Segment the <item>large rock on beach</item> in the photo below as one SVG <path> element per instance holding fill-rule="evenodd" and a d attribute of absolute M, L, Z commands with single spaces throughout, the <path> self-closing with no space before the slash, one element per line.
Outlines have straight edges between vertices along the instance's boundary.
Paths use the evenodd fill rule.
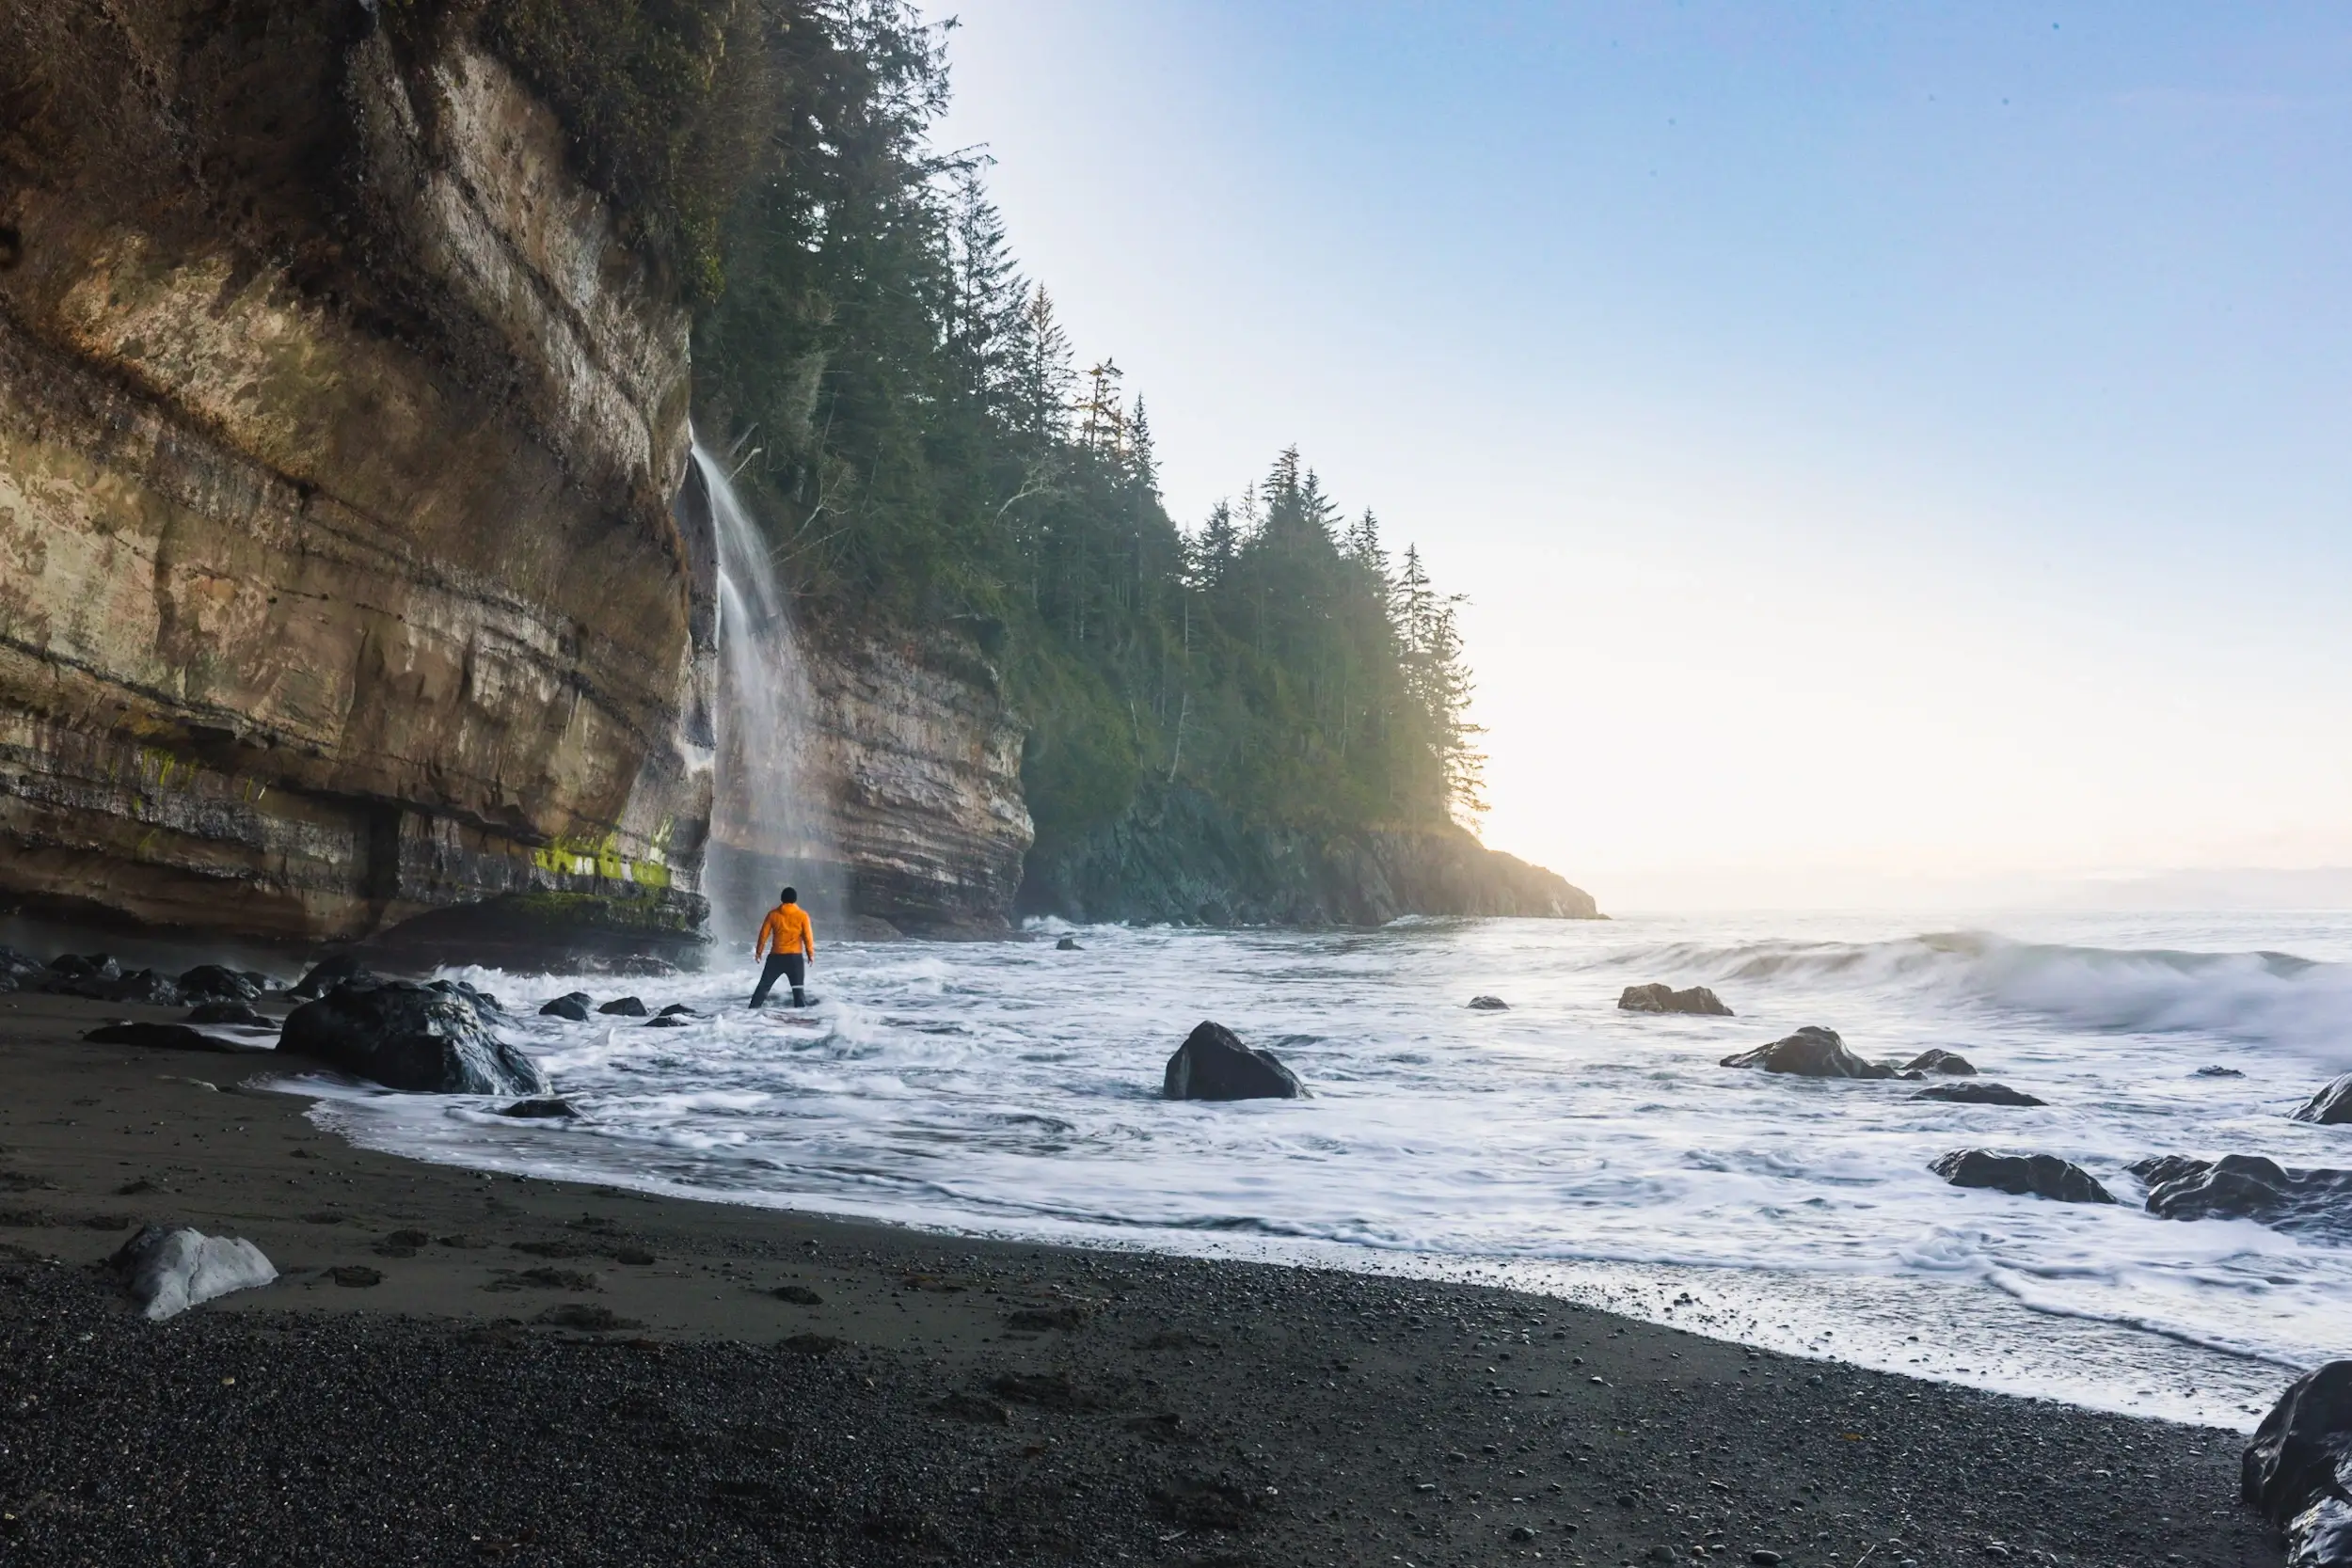
<path fill-rule="evenodd" d="M 478 1005 L 465 993 L 402 982 L 344 985 L 294 1010 L 283 1025 L 278 1049 L 313 1057 L 341 1069 L 393 1088 L 416 1091 L 531 1097 L 547 1093 L 548 1080 L 534 1062 L 493 1033 Z"/>
<path fill-rule="evenodd" d="M 1940 1048 L 1932 1048 L 1916 1055 L 1902 1065 L 1900 1071 L 1904 1073 L 1938 1074 L 1955 1076 L 1975 1076 L 1978 1070 L 1968 1060 L 1955 1053 Z"/>
<path fill-rule="evenodd" d="M 2284 1534 L 2288 1568 L 2352 1568 L 2352 1359 L 2326 1363 L 2291 1385 L 2264 1420 L 2242 1455 L 2241 1497 Z"/>
<path fill-rule="evenodd" d="M 192 1228 L 149 1225 L 128 1242 L 109 1260 L 108 1268 L 121 1280 L 149 1321 L 163 1321 L 203 1302 L 237 1291 L 265 1286 L 277 1278 L 277 1271 L 258 1247 L 248 1241 L 207 1236 Z"/>
<path fill-rule="evenodd" d="M 1929 1168 L 1955 1186 L 1994 1190 L 2019 1196 L 2032 1196 L 2061 1202 L 2112 1203 L 2116 1201 L 2098 1180 L 2078 1166 L 2050 1154 L 2003 1155 L 1979 1148 L 1951 1151 L 1931 1163 Z"/>
<path fill-rule="evenodd" d="M 1693 987 L 1678 990 L 1661 983 L 1626 987 L 1616 1006 L 1621 1010 L 1664 1014 L 1670 1013 L 1726 1017 L 1735 1015 L 1708 987 Z"/>
<path fill-rule="evenodd" d="M 2352 1233 L 2352 1171 L 2323 1169 L 2290 1170 L 2262 1156 L 2226 1155 L 2213 1162 L 2177 1155 L 2142 1160 L 2130 1167 L 2148 1186 L 2146 1209 L 2168 1219 L 2245 1218 L 2280 1229 L 2319 1229 Z"/>
<path fill-rule="evenodd" d="M 1164 1093 L 1168 1099 L 1222 1101 L 1256 1098 L 1304 1098 L 1307 1092 L 1297 1076 L 1268 1052 L 1245 1046 L 1230 1030 L 1213 1022 L 1202 1022 L 1169 1058 L 1165 1071 Z"/>
<path fill-rule="evenodd" d="M 1912 1099 L 1949 1102 L 2023 1107 L 2040 1107 L 2047 1103 L 2038 1098 L 1995 1082 L 1971 1082 L 1967 1083 L 1933 1085 L 1914 1094 Z"/>
<path fill-rule="evenodd" d="M 1847 1051 L 1836 1032 L 1819 1026 L 1805 1026 L 1780 1040 L 1723 1058 L 1720 1066 L 1759 1069 L 1768 1072 L 1826 1078 L 1885 1079 L 1895 1076 L 1894 1068 L 1867 1061 Z"/>
<path fill-rule="evenodd" d="M 2352 1125 L 2352 1072 L 2333 1080 L 2293 1114 L 2294 1120 L 2324 1125 Z"/>

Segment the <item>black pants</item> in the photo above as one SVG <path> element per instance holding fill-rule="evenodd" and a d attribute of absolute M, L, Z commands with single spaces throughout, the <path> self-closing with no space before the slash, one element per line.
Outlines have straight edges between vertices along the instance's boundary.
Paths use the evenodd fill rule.
<path fill-rule="evenodd" d="M 795 1006 L 804 1006 L 805 963 L 803 955 L 797 951 L 771 954 L 768 957 L 761 977 L 748 1005 L 755 1006 L 762 1005 L 779 977 L 787 977 L 789 982 Z"/>

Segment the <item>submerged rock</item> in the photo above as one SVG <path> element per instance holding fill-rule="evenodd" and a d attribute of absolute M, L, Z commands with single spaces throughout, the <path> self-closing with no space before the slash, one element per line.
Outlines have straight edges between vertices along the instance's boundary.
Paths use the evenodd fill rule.
<path fill-rule="evenodd" d="M 1073 937 L 1065 935 L 1058 940 L 1056 945 L 1056 950 L 1068 952 L 1084 951 L 1083 947 Z"/>
<path fill-rule="evenodd" d="M 183 995 L 193 1002 L 205 1000 L 250 1002 L 260 998 L 263 989 L 263 980 L 251 973 L 235 971 L 217 964 L 202 964 L 189 969 L 178 977 L 177 984 Z"/>
<path fill-rule="evenodd" d="M 1932 1048 L 1920 1053 L 1902 1065 L 1900 1070 L 1904 1073 L 1931 1073 L 1956 1076 L 1975 1076 L 1979 1070 L 1962 1055 L 1941 1048 Z"/>
<path fill-rule="evenodd" d="M 562 1098 L 546 1097 L 524 1100 L 498 1108 L 494 1114 L 503 1117 L 523 1119 L 580 1119 L 580 1113 Z"/>
<path fill-rule="evenodd" d="M 2352 1360 L 2336 1360 L 2313 1370 L 2290 1386 L 2262 1423 L 2241 1457 L 2241 1497 L 2283 1533 L 2289 1568 L 2352 1568 Z"/>
<path fill-rule="evenodd" d="M 229 1024 L 258 1028 L 276 1028 L 275 1022 L 244 1001 L 207 1001 L 199 1004 L 187 1014 L 185 1022 L 192 1024 Z"/>
<path fill-rule="evenodd" d="M 1661 982 L 1625 988 L 1617 1005 L 1620 1010 L 1654 1013 L 1673 1013 L 1728 1017 L 1735 1015 L 1708 988 L 1695 987 L 1677 990 Z"/>
<path fill-rule="evenodd" d="M 2003 1155 L 1979 1148 L 1951 1151 L 1931 1163 L 1929 1168 L 1955 1186 L 1995 1190 L 2018 1196 L 2033 1196 L 2061 1202 L 2112 1203 L 2116 1201 L 2101 1183 L 2078 1166 L 2050 1154 Z"/>
<path fill-rule="evenodd" d="M 2329 1229 L 2352 1231 L 2352 1171 L 2323 1169 L 2291 1170 L 2261 1156 L 2228 1155 L 2213 1162 L 2176 1155 L 2140 1161 L 2129 1168 L 2148 1185 L 2146 1209 L 2168 1219 L 2244 1218 L 2282 1229 Z"/>
<path fill-rule="evenodd" d="M 284 1024 L 278 1049 L 310 1056 L 389 1087 L 427 1092 L 533 1096 L 547 1093 L 547 1079 L 534 1062 L 492 1032 L 475 1005 L 464 996 L 402 981 L 344 986 L 294 1010 Z"/>
<path fill-rule="evenodd" d="M 666 1006 L 660 1010 L 658 1017 L 678 1017 L 694 1018 L 702 1016 L 689 1006 L 681 1003 L 675 1003 Z"/>
<path fill-rule="evenodd" d="M 1483 994 L 1472 998 L 1467 1005 L 1471 1010 L 1509 1010 L 1509 1004 L 1498 996 Z"/>
<path fill-rule="evenodd" d="M 645 1027 L 674 1028 L 689 1026 L 691 1019 L 699 1016 L 690 1013 L 676 1013 L 665 1012 L 646 1020 Z"/>
<path fill-rule="evenodd" d="M 1296 1076 L 1267 1051 L 1246 1047 L 1231 1031 L 1213 1022 L 1202 1022 L 1167 1062 L 1163 1094 L 1170 1100 L 1227 1101 L 1254 1098 L 1304 1098 L 1307 1092 Z"/>
<path fill-rule="evenodd" d="M 2210 1065 L 2196 1069 L 2194 1076 L 2212 1078 L 2236 1078 L 2244 1076 L 2243 1070 L 2224 1066 Z"/>
<path fill-rule="evenodd" d="M 192 1228 L 151 1225 L 141 1229 L 112 1257 L 107 1267 L 121 1280 L 149 1321 L 164 1321 L 199 1303 L 234 1291 L 267 1285 L 276 1279 L 278 1273 L 261 1250 L 247 1240 L 209 1237 Z"/>
<path fill-rule="evenodd" d="M 576 991 L 550 1000 L 538 1008 L 540 1015 L 560 1017 L 572 1022 L 588 1022 L 593 999 L 588 993 Z"/>
<path fill-rule="evenodd" d="M 2324 1125 L 2352 1125 L 2352 1072 L 2332 1081 L 2293 1114 L 2293 1119 Z"/>
<path fill-rule="evenodd" d="M 619 998 L 602 1005 L 596 1009 L 601 1014 L 642 1018 L 647 1016 L 647 1008 L 640 998 L 632 995 Z"/>
<path fill-rule="evenodd" d="M 1895 1069 L 1860 1058 L 1845 1049 L 1838 1034 L 1825 1027 L 1808 1025 L 1777 1041 L 1723 1058 L 1720 1065 L 1738 1068 L 1756 1068 L 1768 1072 L 1828 1078 L 1882 1079 L 1894 1077 Z"/>
<path fill-rule="evenodd" d="M 1912 1099 L 1951 1102 L 2028 1107 L 2042 1107 L 2047 1103 L 2036 1097 L 1994 1082 L 1936 1085 L 1914 1093 Z"/>
<path fill-rule="evenodd" d="M 87 1032 L 83 1037 L 94 1043 L 225 1053 L 270 1051 L 272 1047 L 261 1042 L 248 1043 L 201 1032 L 186 1023 L 136 1022 L 109 1024 Z"/>

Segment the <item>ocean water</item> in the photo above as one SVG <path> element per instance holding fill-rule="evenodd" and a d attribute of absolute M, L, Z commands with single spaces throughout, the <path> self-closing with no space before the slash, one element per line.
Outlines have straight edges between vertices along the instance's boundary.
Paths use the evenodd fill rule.
<path fill-rule="evenodd" d="M 2149 1216 L 2126 1164 L 2146 1154 L 2261 1152 L 2290 1165 L 2352 1165 L 2352 1130 L 2293 1123 L 2285 1113 L 2352 1061 L 2352 916 L 1987 917 L 1961 930 L 1913 919 L 1781 916 L 1599 922 L 1407 921 L 1365 933 L 1080 927 L 1081 952 L 1056 951 L 1059 925 L 994 943 L 825 945 L 812 1010 L 745 1011 L 750 963 L 645 982 L 447 971 L 494 990 L 516 1012 L 510 1037 L 538 1056 L 584 1119 L 568 1125 L 501 1119 L 478 1101 L 389 1094 L 318 1077 L 299 1081 L 325 1123 L 363 1145 L 433 1161 L 880 1219 L 946 1231 L 1247 1257 L 1509 1283 L 1774 1348 L 2113 1410 L 2249 1428 L 2299 1369 L 2352 1351 L 2352 1238 Z M 1830 1025 L 1865 1056 L 1901 1057 L 1939 1045 L 2050 1104 L 2030 1110 L 1915 1101 L 1914 1084 L 1807 1081 L 1721 1068 L 1718 1059 L 1810 1022 Z M 1303 1101 L 1168 1103 L 1158 1094 L 1165 1058 L 1200 1019 L 1216 1019 L 1287 1061 L 1313 1090 Z M 1947 1186 L 1926 1168 L 1935 1155 L 1964 1146 L 2057 1153 L 2090 1168 L 2122 1202 L 2071 1206 Z M 532 1011 L 572 988 L 691 1005 L 710 1016 L 667 1031 L 622 1018 L 570 1024 Z M 1620 989 L 1649 980 L 1713 986 L 1739 1016 L 1708 1020 L 1620 1013 Z M 1479 992 L 1507 999 L 1507 1012 L 1467 1008 Z"/>

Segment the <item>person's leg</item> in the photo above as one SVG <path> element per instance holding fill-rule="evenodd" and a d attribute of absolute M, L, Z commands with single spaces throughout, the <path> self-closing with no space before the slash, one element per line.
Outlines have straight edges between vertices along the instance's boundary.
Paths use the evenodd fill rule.
<path fill-rule="evenodd" d="M 784 972 L 790 983 L 793 1006 L 804 1007 L 807 1004 L 804 990 L 805 974 L 805 963 L 803 956 L 797 951 L 783 956 Z"/>
<path fill-rule="evenodd" d="M 787 955 L 772 952 L 767 958 L 761 976 L 748 1005 L 754 1008 L 761 1006 L 777 980 L 787 972 Z M 797 963 L 798 955 L 790 955 L 791 958 Z"/>

